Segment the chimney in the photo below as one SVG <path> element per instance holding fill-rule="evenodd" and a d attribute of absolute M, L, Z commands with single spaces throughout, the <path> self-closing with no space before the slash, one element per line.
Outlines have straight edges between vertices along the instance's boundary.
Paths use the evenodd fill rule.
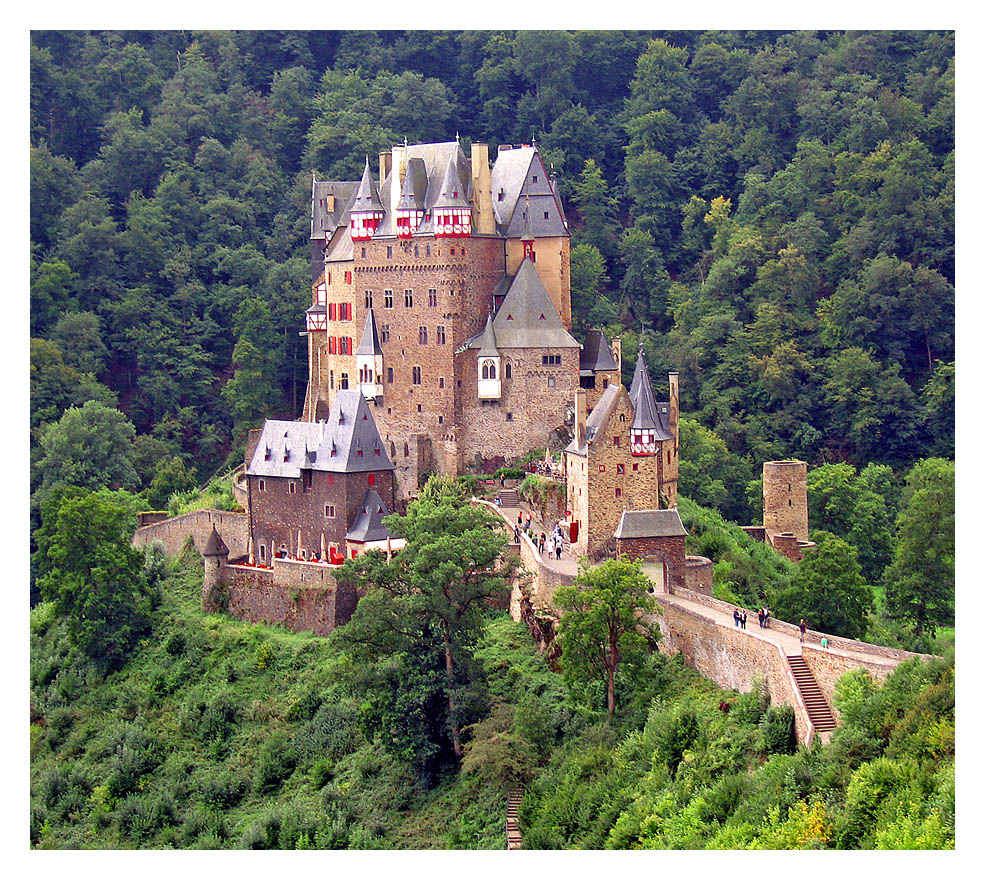
<path fill-rule="evenodd" d="M 385 180 L 391 169 L 392 165 L 392 155 L 391 151 L 382 151 L 379 155 L 380 178 L 379 189 L 382 194 L 382 192 Z"/>
<path fill-rule="evenodd" d="M 396 207 L 400 201 L 403 183 L 407 168 L 406 145 L 394 145 L 391 151 L 390 158 L 387 164 L 388 170 L 392 171 L 390 190 L 390 208 L 386 217 L 386 234 L 396 234 Z"/>
<path fill-rule="evenodd" d="M 679 440 L 678 424 L 679 414 L 679 402 L 678 371 L 672 371 L 668 373 L 669 385 L 669 428 L 674 438 L 674 444 L 675 458 L 678 450 Z"/>
<path fill-rule="evenodd" d="M 613 356 L 617 365 L 617 372 L 621 383 L 622 367 L 621 337 L 615 337 L 612 341 L 612 350 Z"/>
<path fill-rule="evenodd" d="M 491 189 L 491 175 L 489 165 L 489 155 L 488 144 L 482 143 L 472 143 L 471 150 L 472 197 L 475 216 L 474 231 L 481 234 L 495 234 L 496 230 L 492 204 Z"/>
<path fill-rule="evenodd" d="M 582 389 L 575 390 L 575 412 L 574 416 L 575 440 L 575 445 L 578 450 L 586 443 L 586 430 L 587 408 L 586 392 Z"/>

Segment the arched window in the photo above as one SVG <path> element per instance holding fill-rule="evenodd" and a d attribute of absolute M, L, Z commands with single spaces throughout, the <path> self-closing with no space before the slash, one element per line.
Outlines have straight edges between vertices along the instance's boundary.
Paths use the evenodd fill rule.
<path fill-rule="evenodd" d="M 482 374 L 482 379 L 496 379 L 496 364 L 492 361 L 484 361 L 482 367 L 481 376 Z"/>
<path fill-rule="evenodd" d="M 510 362 L 507 362 L 505 366 L 505 378 L 510 379 L 512 376 L 512 371 Z"/>

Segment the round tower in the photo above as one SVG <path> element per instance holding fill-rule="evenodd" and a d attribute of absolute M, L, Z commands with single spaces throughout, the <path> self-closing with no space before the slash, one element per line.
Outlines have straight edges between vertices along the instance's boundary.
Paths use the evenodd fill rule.
<path fill-rule="evenodd" d="M 806 478 L 807 466 L 805 462 L 797 460 L 765 462 L 763 466 L 763 526 L 769 534 L 791 534 L 799 541 L 808 541 L 808 518 Z"/>

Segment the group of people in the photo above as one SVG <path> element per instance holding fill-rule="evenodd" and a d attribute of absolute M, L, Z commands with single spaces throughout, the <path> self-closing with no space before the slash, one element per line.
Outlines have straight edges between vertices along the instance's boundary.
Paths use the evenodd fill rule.
<path fill-rule="evenodd" d="M 769 628 L 770 610 L 765 605 L 758 610 L 759 624 L 760 628 Z"/>
<path fill-rule="evenodd" d="M 541 554 L 553 555 L 559 561 L 563 550 L 564 540 L 560 522 L 556 524 L 550 535 L 542 531 L 539 536 L 532 533 L 532 514 L 528 511 L 520 511 L 517 516 L 517 523 L 514 527 L 514 542 L 519 544 L 521 531 L 529 535 Z"/>
<path fill-rule="evenodd" d="M 733 617 L 736 628 L 737 626 L 744 630 L 746 628 L 747 616 L 746 612 L 744 610 L 740 612 L 738 608 L 733 609 Z"/>

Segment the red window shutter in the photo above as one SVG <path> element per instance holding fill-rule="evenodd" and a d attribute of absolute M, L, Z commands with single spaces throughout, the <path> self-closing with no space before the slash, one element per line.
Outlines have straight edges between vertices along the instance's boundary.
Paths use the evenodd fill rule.
<path fill-rule="evenodd" d="M 373 474 L 369 474 L 368 477 L 368 485 L 370 486 L 374 486 L 375 484 L 375 475 Z"/>

